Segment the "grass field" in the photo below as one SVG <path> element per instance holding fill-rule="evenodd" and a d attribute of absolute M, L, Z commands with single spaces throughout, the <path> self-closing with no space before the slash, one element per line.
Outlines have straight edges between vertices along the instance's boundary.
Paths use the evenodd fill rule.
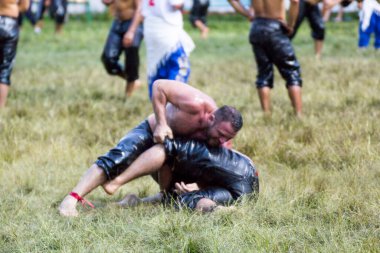
<path fill-rule="evenodd" d="M 53 24 L 48 22 L 40 36 L 35 35 L 28 23 L 24 25 L 12 80 L 13 84 L 6 108 L 0 112 L 0 252 L 380 252 L 380 95 L 380 52 L 357 50 L 357 22 L 329 23 L 323 59 L 318 61 L 314 58 L 312 42 L 307 24 L 302 27 L 294 43 L 302 68 L 303 80 L 304 119 L 300 121 L 294 119 L 283 81 L 276 73 L 275 86 L 272 92 L 273 114 L 271 120 L 263 119 L 254 84 L 256 68 L 248 40 L 249 24 L 239 16 L 210 16 L 211 35 L 208 41 L 200 40 L 199 34 L 186 23 L 186 28 L 198 46 L 191 56 L 192 68 L 190 84 L 213 96 L 217 103 L 233 105 L 243 112 L 245 124 L 234 143 L 235 148 L 250 156 L 255 162 L 260 172 L 261 193 L 256 203 L 245 202 L 236 211 L 227 213 L 201 214 L 149 206 L 126 209 L 115 208 L 112 203 L 131 191 L 144 196 L 157 192 L 158 188 L 148 176 L 124 186 L 115 196 L 109 197 L 100 188 L 87 197 L 97 205 L 96 210 L 90 211 L 80 208 L 81 217 L 70 219 L 58 216 L 57 206 L 95 159 L 112 147 L 123 135 L 151 112 L 146 85 L 125 101 L 123 81 L 107 75 L 100 62 L 100 55 L 111 20 L 94 20 L 91 24 L 73 18 L 69 21 L 62 36 L 53 36 Z M 141 51 L 141 80 L 146 84 L 145 65 L 145 47 Z"/>

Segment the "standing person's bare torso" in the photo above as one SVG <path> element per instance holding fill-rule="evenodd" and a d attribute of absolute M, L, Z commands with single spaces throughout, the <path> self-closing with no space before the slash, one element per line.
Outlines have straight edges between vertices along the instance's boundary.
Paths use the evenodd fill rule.
<path fill-rule="evenodd" d="M 136 7 L 135 0 L 114 0 L 112 7 L 115 18 L 120 20 L 123 21 L 132 19 L 135 13 Z"/>
<path fill-rule="evenodd" d="M 285 21 L 285 9 L 284 0 L 254 0 L 256 1 L 252 1 L 252 5 L 255 11 L 255 17 L 274 19 L 281 21 Z"/>
<path fill-rule="evenodd" d="M 5 16 L 17 18 L 19 14 L 18 0 L 0 0 L 0 14 L 1 16 Z"/>

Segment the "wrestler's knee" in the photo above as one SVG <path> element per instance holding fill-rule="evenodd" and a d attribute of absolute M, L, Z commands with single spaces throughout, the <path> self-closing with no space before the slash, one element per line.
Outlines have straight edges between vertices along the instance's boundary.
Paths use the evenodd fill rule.
<path fill-rule="evenodd" d="M 110 55 L 105 52 L 104 51 L 101 57 L 101 60 L 108 74 L 112 75 L 116 75 L 120 73 L 121 71 L 121 67 L 119 66 L 118 59 L 115 57 Z"/>
<path fill-rule="evenodd" d="M 256 87 L 257 89 L 261 89 L 266 88 L 273 89 L 273 82 L 269 82 L 261 80 L 257 80 L 256 83 Z"/>
<path fill-rule="evenodd" d="M 210 212 L 214 210 L 217 205 L 216 202 L 212 201 L 211 199 L 205 198 L 201 198 L 196 205 L 195 209 L 199 211 L 206 212 Z"/>
<path fill-rule="evenodd" d="M 300 91 L 302 87 L 302 83 L 298 82 L 293 82 L 291 83 L 286 83 L 286 88 L 289 90 L 298 90 Z"/>
<path fill-rule="evenodd" d="M 55 15 L 55 20 L 56 24 L 61 25 L 63 25 L 65 22 L 66 15 L 66 11 L 61 5 L 60 8 L 59 6 Z"/>
<path fill-rule="evenodd" d="M 10 75 L 0 75 L 0 84 L 1 84 L 5 85 L 10 86 L 11 82 L 10 81 Z"/>
<path fill-rule="evenodd" d="M 108 161 L 104 159 L 101 158 L 103 157 L 99 157 L 95 162 L 90 168 L 90 169 L 99 171 L 101 170 L 104 174 L 107 179 L 107 180 L 111 180 L 115 177 L 118 176 L 111 172 L 113 172 L 112 169 L 114 165 L 111 161 Z"/>
<path fill-rule="evenodd" d="M 189 20 L 191 24 L 195 29 L 196 27 L 195 22 L 197 19 L 198 18 L 192 15 L 190 15 L 189 18 Z"/>
<path fill-rule="evenodd" d="M 312 33 L 312 37 L 316 40 L 324 40 L 325 36 L 325 28 L 323 24 L 321 24 L 316 28 L 314 29 Z"/>
<path fill-rule="evenodd" d="M 111 57 L 104 51 L 101 56 L 101 60 L 105 67 L 107 68 L 110 64 L 112 61 L 111 59 L 113 58 Z"/>
<path fill-rule="evenodd" d="M 104 169 L 101 167 L 97 165 L 99 164 L 95 163 L 94 164 L 93 163 L 89 169 L 89 171 L 98 175 L 103 175 L 105 180 L 106 178 L 107 180 L 106 176 L 107 176 Z"/>

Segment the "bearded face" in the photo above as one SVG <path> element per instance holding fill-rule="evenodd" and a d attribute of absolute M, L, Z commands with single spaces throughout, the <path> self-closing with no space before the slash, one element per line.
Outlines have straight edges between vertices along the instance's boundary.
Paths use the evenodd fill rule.
<path fill-rule="evenodd" d="M 231 122 L 225 121 L 221 121 L 223 122 L 216 122 L 211 126 L 209 128 L 207 132 L 207 136 L 208 144 L 211 146 L 219 146 L 231 139 L 235 137 L 236 133 L 233 128 Z"/>

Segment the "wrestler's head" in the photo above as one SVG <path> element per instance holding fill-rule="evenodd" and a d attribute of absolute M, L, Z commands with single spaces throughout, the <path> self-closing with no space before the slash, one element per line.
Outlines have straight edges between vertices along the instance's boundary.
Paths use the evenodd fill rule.
<path fill-rule="evenodd" d="M 235 137 L 238 131 L 242 128 L 243 124 L 243 120 L 240 112 L 234 108 L 226 105 L 219 108 L 210 115 L 210 121 L 211 123 L 207 130 L 207 140 L 209 145 L 213 146 L 217 146 L 221 145 L 231 139 Z"/>

